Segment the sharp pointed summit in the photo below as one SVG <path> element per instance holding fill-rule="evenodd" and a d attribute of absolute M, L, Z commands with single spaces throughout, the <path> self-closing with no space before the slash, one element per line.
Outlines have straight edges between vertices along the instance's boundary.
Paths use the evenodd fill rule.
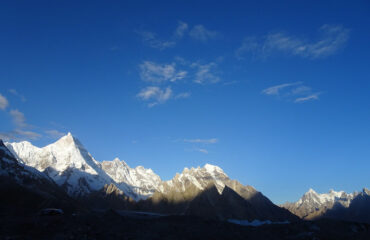
<path fill-rule="evenodd" d="M 100 167 L 100 165 L 83 146 L 77 139 L 73 137 L 71 133 L 69 133 L 55 142 L 42 148 L 35 147 L 30 142 L 10 143 L 6 143 L 9 149 L 11 149 L 19 160 L 23 162 L 27 165 L 33 167 L 42 172 L 44 172 L 55 181 L 58 185 L 63 186 L 70 195 L 77 196 L 85 194 L 95 190 L 99 190 L 106 184 L 110 184 L 112 181 Z"/>

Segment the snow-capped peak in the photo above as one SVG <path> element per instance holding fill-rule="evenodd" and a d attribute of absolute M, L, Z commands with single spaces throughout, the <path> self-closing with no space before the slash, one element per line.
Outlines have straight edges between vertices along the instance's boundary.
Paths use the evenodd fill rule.
<path fill-rule="evenodd" d="M 324 193 L 320 194 L 311 188 L 296 202 L 297 207 L 303 204 L 310 205 L 320 206 L 324 205 L 333 204 L 338 201 L 340 201 L 341 202 L 343 206 L 349 206 L 350 202 L 354 197 L 354 194 L 348 194 L 343 191 L 334 191 L 332 188 L 328 193 Z"/>
<path fill-rule="evenodd" d="M 7 147 L 13 152 L 15 156 L 28 166 L 33 167 L 42 172 L 46 172 L 57 184 L 65 186 L 68 193 L 72 195 L 79 195 L 91 192 L 93 190 L 100 190 L 104 185 L 113 182 L 101 168 L 99 164 L 83 146 L 77 139 L 73 137 L 71 133 L 69 133 L 55 142 L 42 148 L 35 147 L 30 142 L 10 143 L 6 143 Z"/>
<path fill-rule="evenodd" d="M 60 138 L 60 139 L 53 143 L 49 145 L 56 145 L 60 147 L 73 147 L 78 148 L 82 150 L 86 150 L 79 140 L 72 135 L 71 132 L 68 132 L 68 134 Z"/>
<path fill-rule="evenodd" d="M 209 164 L 205 164 L 204 167 L 190 168 L 184 168 L 181 174 L 177 173 L 173 179 L 166 182 L 162 184 L 161 188 L 160 188 L 163 193 L 174 187 L 180 191 L 184 191 L 190 183 L 199 189 L 204 190 L 212 182 L 217 188 L 220 194 L 223 190 L 225 186 L 225 182 L 231 179 L 223 172 L 223 171 L 220 167 Z"/>
<path fill-rule="evenodd" d="M 314 189 L 310 188 L 307 192 L 306 194 L 317 194 L 317 193 Z"/>
<path fill-rule="evenodd" d="M 213 165 L 206 163 L 208 164 L 205 164 L 203 168 L 207 170 L 205 171 L 212 173 L 210 172 L 214 173 L 215 172 L 224 173 L 224 172 L 220 167 Z"/>
<path fill-rule="evenodd" d="M 129 186 L 130 190 L 135 195 L 130 195 L 134 200 L 144 199 L 152 195 L 158 188 L 161 182 L 160 177 L 154 173 L 151 169 L 146 169 L 141 166 L 135 168 L 131 168 L 125 161 L 116 158 L 111 161 L 102 161 L 102 168 L 118 185 L 118 187 L 125 188 Z M 127 190 L 123 192 L 127 194 Z"/>

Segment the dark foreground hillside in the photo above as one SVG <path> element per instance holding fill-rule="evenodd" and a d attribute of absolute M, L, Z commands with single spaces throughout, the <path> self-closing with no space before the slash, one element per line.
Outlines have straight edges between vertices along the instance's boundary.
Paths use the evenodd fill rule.
<path fill-rule="evenodd" d="M 258 227 L 242 226 L 220 221 L 203 219 L 189 216 L 138 216 L 127 214 L 122 215 L 114 211 L 73 214 L 73 215 L 68 214 L 56 216 L 40 216 L 35 214 L 26 216 L 6 216 L 2 215 L 0 218 L 0 239 L 77 239 L 81 240 L 86 239 L 272 239 L 331 239 L 335 240 L 346 239 L 370 239 L 370 225 L 357 223 L 329 220 L 323 220 L 312 222 L 308 222 L 302 221 L 289 224 L 281 224 L 265 225 Z"/>

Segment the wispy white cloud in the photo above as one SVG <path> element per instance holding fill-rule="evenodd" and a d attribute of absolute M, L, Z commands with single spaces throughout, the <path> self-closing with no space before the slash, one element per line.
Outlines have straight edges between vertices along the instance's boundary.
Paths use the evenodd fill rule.
<path fill-rule="evenodd" d="M 182 39 L 187 35 L 196 40 L 199 40 L 205 42 L 210 39 L 214 39 L 221 35 L 218 31 L 212 31 L 208 29 L 203 25 L 200 24 L 196 25 L 190 29 L 188 24 L 182 21 L 178 21 L 178 24 L 171 37 L 166 40 L 160 39 L 155 32 L 142 30 L 138 31 L 134 31 L 142 38 L 143 43 L 150 47 L 155 48 L 161 50 L 174 47 L 178 42 L 178 41 Z"/>
<path fill-rule="evenodd" d="M 268 95 L 279 95 L 280 91 L 285 88 L 293 86 L 299 84 L 301 84 L 301 82 L 296 82 L 294 83 L 287 83 L 274 86 L 266 88 L 267 89 L 262 90 L 262 93 Z"/>
<path fill-rule="evenodd" d="M 35 132 L 26 130 L 19 129 L 15 129 L 15 130 L 8 132 L 0 132 L 0 139 L 4 140 L 5 141 L 11 141 L 28 140 L 36 140 L 40 138 L 41 136 L 41 135 Z"/>
<path fill-rule="evenodd" d="M 220 81 L 221 80 L 219 76 L 218 77 L 218 72 L 215 70 L 217 66 L 218 65 L 214 62 L 212 62 L 205 64 L 201 64 L 198 62 L 196 62 L 191 64 L 191 67 L 195 68 L 196 70 L 194 81 L 194 82 L 199 84 L 212 83 L 216 83 Z"/>
<path fill-rule="evenodd" d="M 209 153 L 207 149 L 201 148 L 197 149 L 196 150 L 196 151 L 206 154 L 208 154 Z"/>
<path fill-rule="evenodd" d="M 14 135 L 9 132 L 0 132 L 0 139 L 4 141 L 10 141 L 15 140 Z"/>
<path fill-rule="evenodd" d="M 66 135 L 66 134 L 57 130 L 53 129 L 54 130 L 46 130 L 45 132 L 48 136 L 48 137 L 57 139 L 62 137 Z"/>
<path fill-rule="evenodd" d="M 7 99 L 7 98 L 0 94 L 0 109 L 3 110 L 4 110 L 8 107 L 9 103 Z"/>
<path fill-rule="evenodd" d="M 217 59 L 213 62 L 203 62 L 199 61 L 195 62 L 188 61 L 178 56 L 173 63 L 158 63 L 151 61 L 144 61 L 139 66 L 140 71 L 139 74 L 141 78 L 144 82 L 149 82 L 151 86 L 143 87 L 136 96 L 143 101 L 151 101 L 148 105 L 150 107 L 166 102 L 170 99 L 183 99 L 191 97 L 191 93 L 188 91 L 173 92 L 171 87 L 177 88 L 181 85 L 178 83 L 185 83 L 189 78 L 193 82 L 199 84 L 213 84 L 221 81 L 220 74 L 221 74 L 218 69 L 218 64 L 222 59 Z M 167 88 L 162 88 L 165 83 Z"/>
<path fill-rule="evenodd" d="M 173 82 L 185 78 L 187 74 L 187 71 L 180 70 L 176 70 L 176 65 L 175 63 L 167 64 L 160 64 L 153 62 L 149 61 L 145 61 L 139 66 L 140 68 L 140 75 L 142 79 L 142 80 L 155 83 L 159 83 L 168 81 Z"/>
<path fill-rule="evenodd" d="M 294 83 L 287 83 L 274 86 L 262 90 L 262 93 L 266 95 L 273 95 L 278 96 L 289 101 L 292 101 L 296 103 L 302 103 L 311 100 L 318 100 L 321 93 L 322 92 L 313 92 L 312 88 L 304 85 L 303 84 L 302 82 L 296 82 Z"/>
<path fill-rule="evenodd" d="M 308 96 L 296 98 L 294 102 L 297 103 L 302 103 L 308 101 L 314 100 L 318 100 L 319 99 L 319 95 L 322 93 L 315 93 L 308 95 Z"/>
<path fill-rule="evenodd" d="M 195 25 L 190 31 L 189 33 L 190 37 L 197 40 L 204 41 L 204 42 L 210 39 L 213 39 L 219 36 L 219 33 L 216 31 L 212 31 L 207 29 L 202 25 Z"/>
<path fill-rule="evenodd" d="M 188 98 L 192 95 L 191 94 L 190 92 L 182 92 L 184 93 L 180 93 L 175 96 L 175 99 L 181 99 Z"/>
<path fill-rule="evenodd" d="M 312 90 L 312 88 L 311 87 L 300 85 L 302 86 L 295 87 L 297 88 L 292 89 L 291 93 L 294 95 L 302 94 L 306 94 L 311 92 Z"/>
<path fill-rule="evenodd" d="M 6 141 L 17 140 L 34 140 L 38 139 L 43 136 L 42 135 L 33 131 L 29 130 L 32 126 L 28 124 L 27 125 L 26 119 L 23 113 L 16 109 L 13 109 L 9 111 L 9 113 L 12 118 L 13 124 L 15 125 L 15 129 L 11 131 L 5 132 L 0 132 L 0 138 Z"/>
<path fill-rule="evenodd" d="M 8 91 L 12 94 L 16 96 L 21 99 L 22 102 L 25 102 L 26 100 L 26 98 L 24 96 L 14 89 L 9 89 Z"/>
<path fill-rule="evenodd" d="M 248 37 L 244 39 L 240 48 L 236 49 L 236 54 L 237 58 L 242 59 L 247 52 L 260 57 L 265 58 L 276 52 L 280 52 L 300 57 L 313 59 L 322 58 L 334 54 L 346 44 L 349 38 L 350 30 L 339 25 L 331 25 L 325 24 L 319 29 L 320 37 L 318 40 L 308 40 L 301 38 L 282 32 L 271 33 L 259 39 L 255 37 Z"/>
<path fill-rule="evenodd" d="M 258 42 L 256 37 L 246 37 L 242 42 L 241 46 L 235 51 L 235 56 L 236 54 L 237 59 L 241 60 L 244 59 L 244 55 L 247 53 L 251 53 L 255 58 L 256 53 L 257 53 L 261 46 Z"/>
<path fill-rule="evenodd" d="M 175 38 L 183 38 L 183 37 L 188 29 L 188 24 L 184 22 L 180 21 L 179 20 L 178 25 L 174 33 Z"/>
<path fill-rule="evenodd" d="M 184 142 L 190 143 L 194 143 L 209 144 L 214 144 L 218 142 L 218 139 L 216 138 L 212 138 L 208 139 L 184 139 Z"/>
<path fill-rule="evenodd" d="M 219 140 L 217 138 L 203 139 L 198 138 L 194 139 L 183 139 L 183 142 L 187 143 L 191 143 L 195 146 L 194 147 L 191 151 L 197 151 L 202 153 L 207 154 L 209 153 L 207 149 L 204 148 L 205 145 L 214 144 L 218 143 Z"/>
<path fill-rule="evenodd" d="M 164 49 L 174 47 L 176 44 L 176 42 L 171 40 L 165 41 L 167 40 L 162 40 L 157 37 L 156 33 L 155 33 L 148 31 L 137 31 L 135 32 L 141 36 L 144 43 L 153 48 L 164 50 Z"/>
<path fill-rule="evenodd" d="M 35 140 L 40 138 L 41 136 L 41 135 L 35 132 L 26 130 L 19 129 L 15 129 L 14 131 L 16 135 L 17 135 L 19 139 L 28 139 Z"/>
<path fill-rule="evenodd" d="M 236 80 L 231 80 L 233 81 L 228 81 L 223 83 L 223 85 L 227 86 L 230 85 L 234 85 L 240 82 Z"/>
<path fill-rule="evenodd" d="M 137 95 L 137 97 L 145 101 L 149 101 L 151 102 L 147 105 L 150 107 L 152 107 L 156 105 L 164 103 L 170 99 L 173 95 L 173 92 L 170 86 L 164 89 L 159 88 L 161 87 L 153 86 L 149 86 L 151 87 L 146 87 L 141 90 Z"/>
<path fill-rule="evenodd" d="M 16 109 L 14 110 L 12 110 L 9 112 L 13 120 L 13 123 L 19 128 L 23 128 L 28 126 L 27 122 L 26 124 L 26 119 L 23 113 Z"/>

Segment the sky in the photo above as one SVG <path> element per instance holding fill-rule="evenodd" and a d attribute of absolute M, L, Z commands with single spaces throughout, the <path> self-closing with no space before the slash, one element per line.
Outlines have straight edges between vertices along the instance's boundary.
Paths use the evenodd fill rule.
<path fill-rule="evenodd" d="M 6 141 L 29 141 L 40 147 L 50 144 L 70 131 L 98 161 L 111 160 L 117 157 L 125 161 L 132 167 L 139 165 L 152 169 L 164 180 L 168 180 L 185 167 L 202 166 L 206 163 L 220 166 L 231 178 L 254 187 L 276 203 L 296 200 L 310 188 L 322 193 L 332 189 L 353 192 L 369 186 L 370 152 L 370 5 L 369 1 L 230 1 L 16 1 L 0 2 L 0 84 L 0 137 Z"/>

